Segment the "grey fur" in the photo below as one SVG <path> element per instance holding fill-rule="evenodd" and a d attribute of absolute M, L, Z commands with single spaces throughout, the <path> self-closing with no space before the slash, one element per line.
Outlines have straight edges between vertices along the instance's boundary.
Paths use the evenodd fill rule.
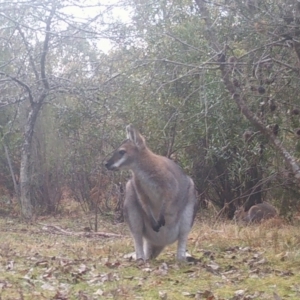
<path fill-rule="evenodd" d="M 257 223 L 262 221 L 263 220 L 269 219 L 274 217 L 278 215 L 276 208 L 274 206 L 267 202 L 263 202 L 255 205 L 250 208 L 246 213 L 243 208 L 238 209 L 235 213 L 235 218 L 237 221 L 241 221 L 247 223 L 247 224 L 252 223 Z"/>
<path fill-rule="evenodd" d="M 129 226 L 135 244 L 136 258 L 145 260 L 154 258 L 158 256 L 165 246 L 178 241 L 177 254 L 177 260 L 185 260 L 186 256 L 186 247 L 188 235 L 192 227 L 195 215 L 196 207 L 196 198 L 194 184 L 191 178 L 186 175 L 180 167 L 171 160 L 165 157 L 154 154 L 146 145 L 144 139 L 137 130 L 130 125 L 126 127 L 128 140 L 124 141 L 120 148 L 116 150 L 111 159 L 107 162 L 106 167 L 111 170 L 124 169 L 129 169 L 132 173 L 132 178 L 127 182 L 124 206 L 125 219 Z"/>

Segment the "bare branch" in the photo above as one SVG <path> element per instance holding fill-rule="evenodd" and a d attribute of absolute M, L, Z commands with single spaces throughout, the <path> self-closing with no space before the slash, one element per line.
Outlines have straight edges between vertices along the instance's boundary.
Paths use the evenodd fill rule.
<path fill-rule="evenodd" d="M 3 72 L 0 72 L 0 75 L 6 76 L 7 77 L 21 86 L 26 90 L 29 96 L 30 103 L 33 104 L 34 104 L 32 93 L 30 87 L 26 84 L 18 79 Z"/>
<path fill-rule="evenodd" d="M 295 67 L 290 65 L 278 60 L 273 58 L 272 61 L 273 61 L 279 64 L 284 66 L 289 69 L 297 73 L 298 75 L 300 70 L 298 69 L 300 68 L 295 68 Z"/>
<path fill-rule="evenodd" d="M 39 75 L 35 66 L 34 60 L 31 54 L 32 51 L 31 50 L 28 42 L 22 30 L 21 29 L 19 24 L 17 24 L 17 28 L 23 40 L 25 47 L 26 47 L 29 58 L 29 61 L 35 75 L 37 81 L 38 79 L 39 81 Z"/>
<path fill-rule="evenodd" d="M 170 37 L 175 40 L 188 47 L 196 51 L 196 52 L 200 52 L 204 54 L 206 54 L 206 52 L 199 49 L 183 41 L 177 37 L 176 37 L 169 33 L 165 33 L 166 36 Z"/>
<path fill-rule="evenodd" d="M 50 34 L 51 34 L 50 30 L 51 22 L 56 10 L 56 6 L 54 4 L 52 8 L 52 9 L 47 19 L 46 24 L 45 35 L 45 39 L 43 45 L 43 51 L 41 57 L 41 76 L 44 86 L 48 91 L 49 87 L 49 83 L 48 80 L 46 76 L 46 58 L 48 53 L 49 47 Z"/>

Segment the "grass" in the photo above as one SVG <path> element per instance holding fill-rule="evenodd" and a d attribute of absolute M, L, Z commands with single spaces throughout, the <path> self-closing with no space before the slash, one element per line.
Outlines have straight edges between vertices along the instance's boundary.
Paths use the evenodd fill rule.
<path fill-rule="evenodd" d="M 100 221 L 99 231 L 120 233 L 123 237 L 113 238 L 106 238 L 94 236 L 71 236 L 46 230 L 45 224 L 52 224 L 73 232 L 81 232 L 89 223 L 91 216 L 77 216 L 61 218 L 47 218 L 31 224 L 23 223 L 17 219 L 0 218 L 0 299 L 31 299 L 170 299 L 300 299 L 300 227 L 289 225 L 280 220 L 272 220 L 260 225 L 241 227 L 231 222 L 220 222 L 216 224 L 208 221 L 197 221 L 189 237 L 188 246 L 189 251 L 195 259 L 192 263 L 178 264 L 175 260 L 176 245 L 168 246 L 156 260 L 140 265 L 124 257 L 126 253 L 133 251 L 133 243 L 125 224 L 113 225 L 108 221 Z"/>

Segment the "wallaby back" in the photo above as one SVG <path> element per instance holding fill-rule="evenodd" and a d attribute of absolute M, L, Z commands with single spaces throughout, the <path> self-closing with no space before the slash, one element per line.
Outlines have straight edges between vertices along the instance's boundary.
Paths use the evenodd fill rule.
<path fill-rule="evenodd" d="M 258 223 L 264 220 L 272 218 L 278 215 L 277 211 L 275 207 L 269 203 L 265 202 L 254 205 L 248 211 L 244 211 L 242 207 L 235 211 L 235 219 L 238 221 L 246 223 Z"/>

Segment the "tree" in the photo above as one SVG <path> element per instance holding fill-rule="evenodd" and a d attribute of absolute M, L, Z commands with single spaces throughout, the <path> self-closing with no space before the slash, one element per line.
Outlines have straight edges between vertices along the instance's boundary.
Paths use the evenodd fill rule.
<path fill-rule="evenodd" d="M 149 86 L 149 93 L 156 101 L 147 99 L 142 105 L 149 104 L 152 110 L 155 102 L 158 108 L 170 103 L 176 114 L 171 113 L 172 121 L 177 119 L 173 117 L 179 113 L 180 125 L 176 127 L 175 145 L 187 145 L 183 148 L 195 153 L 201 143 L 207 151 L 201 152 L 201 157 L 207 162 L 211 159 L 210 167 L 199 164 L 197 168 L 206 170 L 205 174 L 213 174 L 219 165 L 219 175 L 213 177 L 221 178 L 227 172 L 226 186 L 230 193 L 221 206 L 231 205 L 228 214 L 232 216 L 236 206 L 240 204 L 239 197 L 261 201 L 261 197 L 255 199 L 254 195 L 260 195 L 265 187 L 279 179 L 282 185 L 292 182 L 286 171 L 287 165 L 293 173 L 296 182 L 300 173 L 297 161 L 299 127 L 299 94 L 298 75 L 299 53 L 299 6 L 297 1 L 231 1 L 159 1 L 147 5 L 135 1 L 130 4 L 135 8 L 133 22 L 143 54 L 138 61 L 140 67 L 139 76 L 144 70 L 143 82 Z M 182 162 L 187 151 L 175 151 Z M 182 92 L 175 101 L 175 90 Z M 179 132 L 190 132 L 189 138 Z M 174 125 L 165 119 L 165 126 Z M 224 188 L 218 194 L 224 197 Z M 232 178 L 231 184 L 228 186 L 228 178 Z M 197 163 L 197 154 L 192 159 Z M 206 178 L 198 173 L 202 181 Z M 220 170 L 220 163 L 226 163 Z M 166 128 L 161 122 L 158 126 Z M 278 157 L 284 158 L 284 164 Z"/>
<path fill-rule="evenodd" d="M 295 160 L 282 145 L 282 144 L 276 137 L 278 133 L 278 125 L 272 130 L 268 129 L 266 124 L 251 111 L 246 103 L 244 92 L 241 88 L 241 84 L 246 88 L 248 83 L 246 80 L 250 77 L 247 73 L 247 69 L 239 69 L 238 58 L 231 56 L 226 62 L 226 49 L 231 50 L 227 43 L 220 44 L 218 37 L 213 31 L 211 15 L 206 5 L 203 1 L 196 1 L 202 14 L 206 21 L 209 35 L 206 36 L 208 41 L 213 47 L 218 58 L 217 62 L 220 67 L 221 73 L 225 86 L 236 102 L 239 108 L 249 121 L 261 131 L 276 148 L 281 154 L 289 165 L 294 173 L 296 178 L 300 178 L 300 168 Z M 251 50 L 251 55 L 258 53 L 259 61 L 253 60 L 249 62 L 251 68 L 254 72 L 255 80 L 259 81 L 260 85 L 256 87 L 252 87 L 252 90 L 256 90 L 259 94 L 265 95 L 266 91 L 264 85 L 270 84 L 277 80 L 282 80 L 278 73 L 285 71 L 292 71 L 298 73 L 298 70 L 284 62 L 284 60 L 278 61 L 276 58 L 281 51 L 286 52 L 285 47 L 286 40 L 292 40 L 298 35 L 293 31 L 297 28 L 298 16 L 298 12 L 295 17 L 291 15 L 292 19 L 288 23 L 295 21 L 295 26 L 292 26 L 292 30 L 284 32 L 284 24 L 275 29 L 275 34 L 271 42 L 263 44 L 256 48 Z M 261 34 L 267 35 L 272 33 L 267 31 L 269 24 L 260 19 L 257 23 L 257 34 Z M 284 67 L 284 69 L 274 71 L 270 74 L 263 74 L 262 68 L 269 68 L 265 64 L 271 64 L 275 62 Z M 253 5 L 248 6 L 248 10 L 256 9 L 263 13 L 264 5 L 259 6 L 253 2 Z M 268 99 L 271 110 L 276 108 L 273 99 Z M 272 51 L 274 46 L 279 47 L 278 51 Z M 243 55 L 243 58 L 250 56 L 249 52 Z M 297 41 L 295 41 L 295 49 L 297 54 Z M 231 5 L 237 5 L 235 1 L 231 1 Z M 277 11 L 273 11 L 272 21 L 276 12 Z M 236 14 L 241 16 L 236 9 Z M 236 74 L 244 71 L 244 73 L 237 75 Z M 241 83 L 240 79 L 247 82 Z M 276 7 L 280 10 L 280 4 Z M 261 56 L 262 49 L 265 49 Z M 225 67 L 229 64 L 229 68 Z M 274 5 L 274 10 L 277 9 Z M 279 30 L 283 32 L 278 33 Z"/>
<path fill-rule="evenodd" d="M 87 203 L 89 209 L 94 207 L 90 198 L 91 192 L 97 185 L 97 191 L 103 190 L 106 183 L 111 181 L 114 175 L 108 174 L 99 166 L 107 154 L 123 140 L 125 124 L 133 123 L 146 135 L 150 148 L 175 160 L 192 175 L 201 196 L 214 202 L 231 217 L 236 207 L 246 202 L 248 206 L 261 201 L 278 182 L 283 186 L 294 186 L 299 172 L 298 162 L 300 143 L 299 71 L 299 5 L 293 1 L 220 1 L 164 0 L 148 3 L 141 1 L 124 1 L 121 6 L 130 8 L 131 20 L 124 21 L 113 18 L 113 5 L 102 6 L 94 5 L 84 21 L 71 13 L 68 1 L 36 1 L 30 1 L 2 4 L 1 56 L 4 63 L 0 69 L 2 94 L 0 105 L 10 110 L 10 121 L 0 120 L 6 142 L 11 142 L 6 133 L 19 125 L 25 130 L 23 135 L 15 133 L 22 140 L 21 187 L 23 214 L 30 219 L 36 185 L 43 185 L 43 180 L 55 178 L 55 166 L 63 165 L 64 179 L 72 184 L 79 200 Z M 110 39 L 113 46 L 106 54 L 98 48 L 103 37 Z M 52 144 L 51 156 L 40 144 Z M 71 8 L 84 9 L 93 3 L 89 3 Z M 119 182 L 124 181 L 126 174 L 114 178 Z M 109 191 L 103 197 L 108 208 Z M 287 164 L 293 170 L 294 178 L 287 171 Z M 60 152 L 59 161 L 54 151 Z M 41 186 L 41 193 L 47 194 Z"/>
<path fill-rule="evenodd" d="M 2 87 L 1 106 L 14 105 L 19 117 L 23 120 L 24 129 L 20 162 L 20 198 L 23 216 L 27 219 L 33 218 L 33 211 L 31 193 L 31 186 L 33 178 L 31 163 L 32 157 L 32 145 L 35 127 L 39 115 L 44 105 L 50 102 L 54 103 L 68 95 L 83 96 L 97 90 L 92 79 L 83 93 L 78 82 L 87 82 L 82 78 L 78 79 L 79 73 L 84 74 L 85 78 L 91 79 L 93 72 L 93 60 L 96 58 L 89 55 L 93 52 L 88 50 L 96 47 L 92 40 L 101 37 L 96 24 L 105 24 L 101 18 L 104 10 L 97 5 L 91 6 L 88 2 L 86 5 L 89 9 L 86 19 L 82 19 L 66 12 L 69 10 L 84 9 L 84 6 L 75 6 L 66 1 L 28 1 L 20 2 L 6 2 L 1 4 L 2 10 L 1 17 L 2 31 L 2 54 L 5 59 L 0 71 Z M 104 26 L 101 32 L 104 36 L 108 26 Z M 85 60 L 80 64 L 76 63 L 80 60 Z M 92 8 L 93 15 L 89 16 Z M 78 41 L 85 40 L 85 44 Z"/>

